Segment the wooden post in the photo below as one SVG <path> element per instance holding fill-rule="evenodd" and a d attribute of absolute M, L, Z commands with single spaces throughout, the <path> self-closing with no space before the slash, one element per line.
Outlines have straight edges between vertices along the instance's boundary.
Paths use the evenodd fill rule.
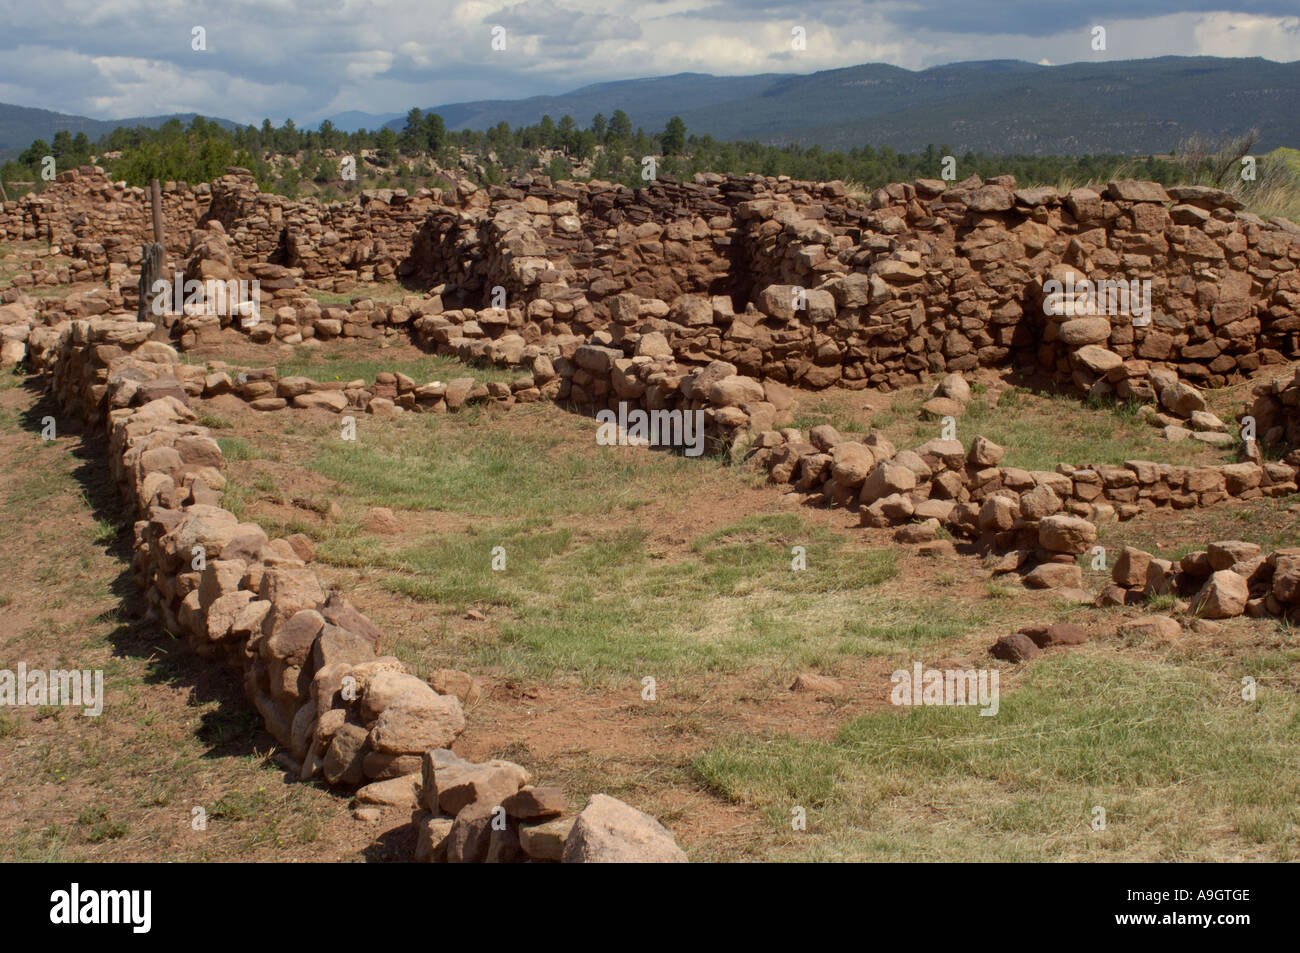
<path fill-rule="evenodd" d="M 151 179 L 151 200 L 152 226 L 154 243 L 141 246 L 142 259 L 141 263 L 137 320 L 151 322 L 156 325 L 153 338 L 165 340 L 170 336 L 170 326 L 159 320 L 152 310 L 155 294 L 153 288 L 155 283 L 166 276 L 166 253 L 164 240 L 160 184 L 157 179 Z"/>
<path fill-rule="evenodd" d="M 161 191 L 159 182 L 156 178 L 151 180 L 151 192 L 152 222 L 154 242 L 159 245 L 164 244 Z"/>
<path fill-rule="evenodd" d="M 0 202 L 7 203 L 8 201 L 7 194 L 5 191 L 2 180 L 0 180 Z"/>

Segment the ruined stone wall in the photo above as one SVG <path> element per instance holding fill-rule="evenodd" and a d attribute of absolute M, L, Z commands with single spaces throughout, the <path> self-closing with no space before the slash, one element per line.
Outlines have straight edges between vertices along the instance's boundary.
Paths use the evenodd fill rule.
<path fill-rule="evenodd" d="M 1257 440 L 1266 447 L 1286 451 L 1300 450 L 1300 369 L 1293 376 L 1257 382 L 1252 388 L 1250 400 L 1242 416 L 1253 418 Z"/>
<path fill-rule="evenodd" d="M 566 816 L 567 799 L 557 787 L 533 787 L 529 771 L 507 761 L 471 764 L 449 749 L 466 724 L 462 705 L 476 701 L 482 688 L 466 673 L 440 669 L 427 682 L 410 674 L 398 658 L 380 655 L 381 631 L 336 591 L 326 591 L 310 567 L 314 554 L 308 537 L 274 538 L 222 507 L 222 450 L 189 405 L 207 386 L 203 367 L 181 364 L 170 345 L 152 339 L 155 326 L 122 315 L 33 326 L 27 339 L 32 364 L 44 373 L 61 408 L 108 430 L 108 467 L 135 514 L 132 571 L 150 606 L 150 616 L 203 657 L 241 669 L 246 695 L 289 758 L 290 772 L 354 789 L 360 803 L 415 808 L 416 860 L 464 862 L 551 861 L 685 861 L 669 832 L 651 818 L 612 798 L 596 794 L 579 814 Z"/>
<path fill-rule="evenodd" d="M 212 203 L 198 224 L 219 220 L 245 257 L 251 261 L 277 264 L 298 270 L 318 287 L 345 290 L 354 282 L 392 279 L 400 263 L 410 256 L 414 235 L 431 210 L 442 203 L 442 190 L 421 189 L 411 196 L 403 189 L 365 189 L 356 198 L 325 204 L 313 199 L 293 200 L 279 195 L 260 192 L 250 173 L 234 168 L 212 184 Z"/>
<path fill-rule="evenodd" d="M 237 244 L 241 259 L 249 263 L 273 263 L 295 268 L 324 287 L 391 278 L 410 254 L 412 239 L 429 212 L 444 200 L 441 190 L 421 189 L 411 196 L 401 189 L 364 190 L 353 199 L 326 204 L 313 199 L 296 200 L 260 191 L 249 171 L 233 168 L 215 182 L 194 185 L 172 182 L 162 183 L 164 230 L 169 257 L 186 255 L 193 229 L 218 220 Z M 0 240 L 38 239 L 64 246 L 68 252 L 102 270 L 100 277 L 108 278 L 108 264 L 139 266 L 141 244 L 153 241 L 149 191 L 110 181 L 100 168 L 87 166 L 61 173 L 44 192 L 7 203 L 0 212 Z"/>
<path fill-rule="evenodd" d="M 39 195 L 29 194 L 7 204 L 0 218 L 0 240 L 36 239 L 62 246 L 65 251 L 103 270 L 101 277 L 107 278 L 108 264 L 139 266 L 141 244 L 152 242 L 151 202 L 148 190 L 110 181 L 99 167 L 85 166 L 63 172 Z M 183 183 L 162 183 L 163 220 L 169 255 L 183 254 L 188 234 L 210 203 L 212 186 L 206 183 L 190 186 Z"/>
<path fill-rule="evenodd" d="M 665 176 L 643 189 L 526 176 L 483 190 L 463 182 L 446 191 L 374 190 L 348 202 L 327 205 L 262 194 L 246 171 L 234 169 L 211 185 L 168 189 L 169 242 L 181 253 L 193 253 L 193 227 L 219 222 L 230 239 L 233 270 L 271 283 L 276 308 L 291 307 L 301 282 L 342 291 L 356 281 L 399 277 L 427 293 L 420 311 L 498 308 L 509 315 L 508 327 L 530 341 L 607 331 L 631 356 L 642 334 L 662 335 L 673 355 L 689 364 L 725 360 L 745 374 L 802 387 L 898 387 L 934 373 L 1014 366 L 1047 382 L 1102 396 L 1147 400 L 1156 394 L 1155 371 L 1170 370 L 1183 380 L 1214 387 L 1300 356 L 1300 227 L 1279 218 L 1266 223 L 1219 190 L 1127 181 L 1061 195 L 1051 188 L 1019 189 L 1011 177 L 946 184 L 931 180 L 891 184 L 858 203 L 837 183 L 807 183 L 772 177 L 704 175 L 684 184 Z M 95 173 L 70 172 L 42 196 L 20 202 L 22 233 L 68 236 L 89 259 L 129 262 L 149 230 L 145 193 L 112 185 Z M 1070 313 L 1085 301 L 1051 288 L 1074 280 L 1150 282 L 1150 314 L 1140 295 L 1124 313 Z M 116 277 L 127 286 L 132 278 L 119 263 Z"/>
<path fill-rule="evenodd" d="M 1126 181 L 1060 195 L 1050 188 L 1017 189 L 1011 177 L 963 182 L 952 188 L 926 180 L 879 189 L 865 206 L 846 198 L 842 187 L 751 177 L 700 176 L 694 184 L 663 182 L 637 191 L 598 183 L 554 186 L 531 178 L 489 190 L 489 205 L 431 214 L 416 238 L 407 270 L 429 282 L 445 282 L 447 303 L 482 309 L 496 285 L 506 290 L 508 305 L 542 319 L 560 303 L 574 316 L 558 334 L 599 329 L 610 321 L 665 334 L 674 352 L 692 361 L 726 360 L 757 376 L 805 386 L 896 387 L 931 373 L 1010 365 L 1083 390 L 1125 398 L 1151 396 L 1142 362 L 1172 367 L 1182 378 L 1213 386 L 1300 355 L 1300 228 L 1284 220 L 1264 222 L 1218 190 Z M 1071 278 L 1150 283 L 1150 314 L 1116 313 L 1104 297 L 1101 314 L 1075 313 L 1046 284 Z"/>

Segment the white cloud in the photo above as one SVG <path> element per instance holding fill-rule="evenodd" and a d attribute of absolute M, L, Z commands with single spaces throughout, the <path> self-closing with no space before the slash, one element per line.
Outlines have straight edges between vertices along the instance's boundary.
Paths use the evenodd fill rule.
<path fill-rule="evenodd" d="M 1300 17 L 1263 17 L 1218 12 L 1202 15 L 1192 32 L 1199 52 L 1204 55 L 1232 57 L 1260 57 L 1282 61 L 1300 60 Z"/>
<path fill-rule="evenodd" d="M 560 92 L 591 82 L 694 71 L 731 75 L 762 72 L 810 72 L 877 61 L 916 70 L 953 61 L 1010 58 L 1043 64 L 1170 55 L 1260 56 L 1283 61 L 1300 60 L 1300 17 L 1229 12 L 1182 13 L 1127 19 L 1096 16 L 1107 25 L 1108 50 L 1100 54 L 1091 50 L 1092 5 L 1077 4 L 1058 20 L 1078 25 L 1054 31 L 1038 4 L 988 4 L 989 15 L 953 20 L 928 0 L 866 4 L 837 0 L 809 6 L 772 0 L 468 0 L 233 0 L 201 7 L 155 0 L 51 0 L 38 4 L 11 3 L 0 45 L 0 97 L 11 102 L 110 118 L 173 111 L 197 111 L 250 123 L 291 114 L 312 125 L 331 111 L 403 112 L 413 105 Z M 190 29 L 197 24 L 207 29 L 208 52 L 190 51 Z M 490 28 L 507 26 L 507 51 L 492 51 Z M 807 50 L 791 50 L 792 25 L 806 28 Z M 955 22 L 975 23 L 966 33 L 947 25 Z M 1161 0 L 1160 10 L 1173 10 L 1178 0 Z M 1049 30 L 1029 24 L 1029 11 Z"/>

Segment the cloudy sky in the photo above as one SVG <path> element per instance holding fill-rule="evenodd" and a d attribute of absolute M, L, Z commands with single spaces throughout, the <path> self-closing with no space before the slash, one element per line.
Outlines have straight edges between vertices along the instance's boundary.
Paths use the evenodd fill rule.
<path fill-rule="evenodd" d="M 526 0 L 517 4 L 495 0 L 214 0 L 208 4 L 174 0 L 0 0 L 0 101 L 104 118 L 195 111 L 243 122 L 292 117 L 301 125 L 347 110 L 389 113 L 441 103 L 564 92 L 587 83 L 686 72 L 732 75 L 765 72 L 806 72 L 876 61 L 916 69 L 957 61 L 1008 58 L 1051 64 L 1170 55 L 1259 56 L 1278 61 L 1300 60 L 1300 4 L 1295 0 L 824 0 L 806 4 L 766 0 Z M 1092 50 L 1092 29 L 1106 28 L 1106 51 Z M 792 50 L 793 28 L 803 28 L 806 49 Z M 505 50 L 493 50 L 493 28 L 504 28 Z M 195 51 L 195 29 L 202 27 L 207 49 Z"/>

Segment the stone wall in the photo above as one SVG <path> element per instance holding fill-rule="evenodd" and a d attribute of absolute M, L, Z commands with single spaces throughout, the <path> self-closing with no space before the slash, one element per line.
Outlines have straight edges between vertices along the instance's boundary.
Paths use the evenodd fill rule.
<path fill-rule="evenodd" d="M 302 534 L 276 539 L 222 507 L 222 450 L 189 404 L 206 386 L 204 368 L 182 364 L 169 344 L 152 339 L 155 325 L 109 316 L 32 328 L 28 340 L 32 363 L 45 374 L 61 408 L 108 430 L 108 464 L 123 496 L 135 510 L 133 576 L 147 598 L 151 618 L 207 659 L 240 669 L 246 695 L 287 755 L 290 773 L 355 789 L 359 803 L 414 808 L 418 859 L 455 861 L 680 861 L 686 858 L 662 825 L 618 801 L 597 794 L 577 816 L 565 816 L 568 801 L 559 789 L 532 786 L 529 771 L 507 761 L 470 764 L 449 749 L 466 724 L 464 710 L 482 691 L 476 680 L 461 671 L 439 670 L 427 682 L 410 674 L 397 658 L 379 654 L 383 633 L 339 592 L 324 588 L 311 568 L 313 544 Z"/>
<path fill-rule="evenodd" d="M 1282 617 L 1292 624 L 1300 623 L 1300 548 L 1284 548 L 1265 554 L 1258 545 L 1237 540 L 1223 540 L 1210 543 L 1206 549 L 1190 553 L 1177 560 L 1166 560 L 1132 547 L 1125 547 L 1112 567 L 1113 585 L 1101 594 L 1103 604 L 1138 604 L 1153 595 L 1170 594 L 1187 597 L 1192 611 L 1203 618 L 1222 619 L 1246 614 L 1252 617 Z"/>
<path fill-rule="evenodd" d="M 689 184 L 665 176 L 643 189 L 527 176 L 483 190 L 463 181 L 448 190 L 373 190 L 332 205 L 262 194 L 246 171 L 234 169 L 211 185 L 167 187 L 168 246 L 175 254 L 193 254 L 193 228 L 219 221 L 233 247 L 237 274 L 277 283 L 277 307 L 291 306 L 289 293 L 302 283 L 344 291 L 355 282 L 399 277 L 424 293 L 420 312 L 503 306 L 528 343 L 610 329 L 613 335 L 660 333 L 676 358 L 692 363 L 726 360 L 747 375 L 803 387 L 898 387 L 934 373 L 1012 366 L 1049 383 L 1121 399 L 1153 399 L 1153 371 L 1169 370 L 1181 380 L 1214 387 L 1300 356 L 1300 227 L 1279 218 L 1265 223 L 1218 189 L 1125 181 L 1061 195 L 1050 188 L 1018 189 L 1012 177 L 891 184 L 860 204 L 839 185 L 756 176 L 699 175 Z M 65 173 L 42 195 L 9 204 L 3 230 L 68 243 L 87 261 L 117 263 L 124 288 L 149 228 L 145 192 L 113 185 L 92 169 Z M 1070 314 L 1075 301 L 1048 284 L 1074 279 L 1150 281 L 1151 313 L 1135 323 L 1130 313 Z"/>
<path fill-rule="evenodd" d="M 139 267 L 141 245 L 152 241 L 151 201 L 148 190 L 110 181 L 98 167 L 85 166 L 61 172 L 40 195 L 29 194 L 5 205 L 5 213 L 0 216 L 0 240 L 37 239 L 55 244 L 102 271 L 101 277 L 108 279 L 107 267 L 111 262 Z M 204 182 L 191 187 L 183 183 L 162 183 L 163 222 L 169 256 L 184 253 L 186 237 L 211 203 L 212 186 Z"/>
<path fill-rule="evenodd" d="M 1250 399 L 1242 417 L 1253 417 L 1256 431 L 1256 439 L 1267 448 L 1284 452 L 1300 449 L 1300 368 L 1293 376 L 1261 381 L 1253 385 Z"/>
<path fill-rule="evenodd" d="M 1002 553 L 994 572 L 1023 572 L 1030 587 L 1079 589 L 1083 579 L 1075 558 L 1097 542 L 1097 524 L 1128 520 L 1143 512 L 1164 508 L 1178 510 L 1295 493 L 1300 472 L 1300 450 L 1283 460 L 1191 467 L 1133 460 L 1121 466 L 1060 464 L 1050 472 L 999 466 L 1005 449 L 979 436 L 967 447 L 957 440 L 934 439 L 913 450 L 898 450 L 880 434 L 870 434 L 861 440 L 847 440 L 832 427 L 821 425 L 806 434 L 793 428 L 757 434 L 749 456 L 768 471 L 772 482 L 789 485 L 809 502 L 839 506 L 858 511 L 862 526 L 898 526 L 897 540 L 914 543 L 932 542 L 940 526 L 956 537 L 972 540 L 980 551 Z"/>
<path fill-rule="evenodd" d="M 695 184 L 664 183 L 638 190 L 517 180 L 514 187 L 491 189 L 487 207 L 432 215 L 412 249 L 411 273 L 446 283 L 446 303 L 482 307 L 496 285 L 545 332 L 550 309 L 533 310 L 535 302 L 566 302 L 583 331 L 605 327 L 606 319 L 664 333 L 675 353 L 698 360 L 726 359 L 753 375 L 806 386 L 894 387 L 931 373 L 1010 365 L 1083 390 L 1125 398 L 1150 396 L 1146 365 L 1169 366 L 1182 378 L 1213 386 L 1299 355 L 1300 227 L 1243 213 L 1229 194 L 1201 187 L 1163 188 L 1153 183 L 1114 182 L 1101 193 L 1082 188 L 1061 196 L 1050 188 L 1018 189 L 1010 177 L 962 182 L 951 188 L 926 180 L 879 189 L 865 207 L 846 198 L 841 187 L 749 177 L 703 177 Z M 1045 285 L 1072 277 L 1151 282 L 1151 313 L 1146 326 L 1125 314 L 1071 315 Z"/>

